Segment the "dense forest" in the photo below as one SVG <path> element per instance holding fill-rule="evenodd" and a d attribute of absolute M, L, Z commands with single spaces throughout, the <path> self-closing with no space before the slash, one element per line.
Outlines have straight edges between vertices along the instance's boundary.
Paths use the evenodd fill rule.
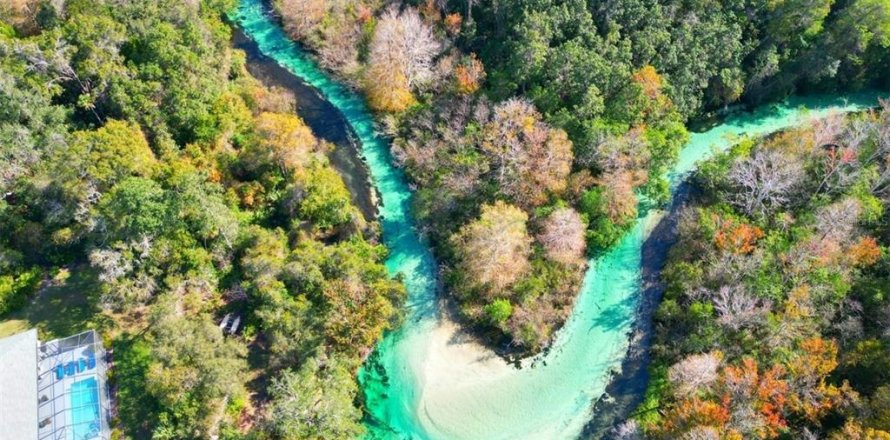
<path fill-rule="evenodd" d="M 665 174 L 687 137 L 685 122 L 719 113 L 730 105 L 778 99 L 793 91 L 846 90 L 887 85 L 885 71 L 890 55 L 890 6 L 881 0 L 823 1 L 813 2 L 745 0 L 726 2 L 623 0 L 600 2 L 530 0 L 446 2 L 432 0 L 399 6 L 359 0 L 331 3 L 318 0 L 275 0 L 273 4 L 290 36 L 315 52 L 321 65 L 363 90 L 371 106 L 381 112 L 382 127 L 394 138 L 393 152 L 416 188 L 415 215 L 437 249 L 449 296 L 457 303 L 460 316 L 485 336 L 483 340 L 507 353 L 528 354 L 544 349 L 570 312 L 588 256 L 612 246 L 642 210 L 664 203 L 669 195 Z"/>
<path fill-rule="evenodd" d="M 890 351 L 887 342 L 890 313 L 890 271 L 888 207 L 890 203 L 890 103 L 885 102 L 880 110 L 846 118 L 835 116 L 762 140 L 747 140 L 702 166 L 693 178 L 700 193 L 681 215 L 678 238 L 662 276 L 667 292 L 656 314 L 653 375 L 645 401 L 634 420 L 618 428 L 616 439 L 768 439 L 777 438 L 890 439 Z"/>
<path fill-rule="evenodd" d="M 405 292 L 401 282 L 388 276 L 377 225 L 352 206 L 348 190 L 326 157 L 334 147 L 318 139 L 294 112 L 295 98 L 283 89 L 265 87 L 247 73 L 244 54 L 231 48 L 232 27 L 225 17 L 238 0 L 13 0 L 0 3 L 0 321 L 27 313 L 32 300 L 59 286 L 74 285 L 58 305 L 75 299 L 90 314 L 83 322 L 40 327 L 47 336 L 67 336 L 90 324 L 99 328 L 116 359 L 110 382 L 117 396 L 115 438 L 192 439 L 352 439 L 362 434 L 362 404 L 355 373 L 382 333 L 399 325 Z M 779 99 L 794 91 L 849 90 L 886 85 L 890 56 L 890 4 L 885 0 L 736 0 L 732 1 L 616 0 L 597 2 L 538 0 L 385 3 L 360 0 L 271 0 L 288 34 L 311 50 L 322 66 L 364 93 L 415 191 L 414 214 L 441 261 L 444 285 L 460 319 L 502 352 L 524 356 L 544 350 L 570 313 L 588 258 L 613 245 L 643 210 L 662 205 L 669 196 L 665 174 L 688 135 L 685 123 L 732 107 Z M 657 317 L 654 381 L 638 416 L 618 433 L 626 438 L 756 438 L 795 437 L 882 438 L 889 430 L 886 282 L 888 110 L 833 120 L 764 141 L 749 140 L 705 166 L 695 178 L 703 194 L 688 214 L 665 276 L 668 291 Z M 223 335 L 216 326 L 228 312 L 242 316 L 245 325 L 238 335 Z"/>
<path fill-rule="evenodd" d="M 245 54 L 231 49 L 231 28 L 223 18 L 234 2 L 132 1 L 70 0 L 66 2 L 4 2 L 0 27 L 0 140 L 0 315 L 24 308 L 41 285 L 82 279 L 50 320 L 64 321 L 68 302 L 85 298 L 91 317 L 48 334 L 63 337 L 97 324 L 116 362 L 110 380 L 116 395 L 115 438 L 350 438 L 362 431 L 355 371 L 385 329 L 398 325 L 404 289 L 399 281 L 390 278 L 382 264 L 387 250 L 377 243 L 376 225 L 368 224 L 351 202 L 346 187 L 325 156 L 332 147 L 320 141 L 294 113 L 294 98 L 283 90 L 265 88 L 245 71 Z M 224 336 L 217 325 L 229 311 L 243 317 L 243 332 Z"/>

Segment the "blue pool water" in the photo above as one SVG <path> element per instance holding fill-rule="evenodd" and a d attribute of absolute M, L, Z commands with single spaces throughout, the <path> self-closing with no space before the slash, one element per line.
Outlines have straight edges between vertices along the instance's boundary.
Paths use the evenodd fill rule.
<path fill-rule="evenodd" d="M 99 435 L 99 428 L 100 424 L 99 413 L 99 397 L 98 382 L 95 377 L 91 377 L 73 383 L 69 391 L 70 401 L 70 424 L 71 428 L 68 440 L 89 440 L 95 438 Z"/>

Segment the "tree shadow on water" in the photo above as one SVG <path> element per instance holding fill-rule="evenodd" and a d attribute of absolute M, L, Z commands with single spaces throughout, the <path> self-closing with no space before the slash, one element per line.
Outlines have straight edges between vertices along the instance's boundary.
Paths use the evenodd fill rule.
<path fill-rule="evenodd" d="M 620 372 L 612 378 L 605 392 L 608 398 L 601 398 L 594 404 L 592 418 L 588 423 L 580 438 L 589 439 L 605 438 L 612 427 L 625 418 L 641 403 L 648 384 L 649 349 L 651 345 L 653 326 L 652 320 L 663 293 L 663 286 L 660 282 L 660 273 L 665 263 L 669 251 L 677 239 L 677 228 L 682 208 L 691 195 L 692 190 L 688 183 L 682 183 L 677 189 L 672 203 L 667 213 L 654 228 L 642 246 L 641 290 L 638 302 L 633 296 L 618 304 L 627 307 L 637 306 L 637 312 L 632 315 L 633 322 L 627 354 L 622 363 Z M 618 325 L 627 323 L 601 316 L 609 313 L 603 313 L 596 319 L 603 320 L 604 325 Z M 626 312 L 615 315 L 630 316 Z M 629 301 L 637 304 L 625 304 Z"/>

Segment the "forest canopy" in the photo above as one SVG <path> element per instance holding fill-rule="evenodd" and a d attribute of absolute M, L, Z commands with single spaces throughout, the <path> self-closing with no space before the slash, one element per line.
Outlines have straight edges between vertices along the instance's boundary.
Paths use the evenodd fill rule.
<path fill-rule="evenodd" d="M 890 308 L 887 298 L 890 263 L 887 208 L 890 203 L 890 108 L 885 101 L 880 109 L 848 117 L 835 115 L 766 139 L 747 140 L 703 165 L 692 179 L 702 193 L 681 213 L 678 239 L 661 276 L 667 290 L 655 316 L 652 379 L 637 418 L 620 427 L 614 435 L 620 439 L 660 438 L 788 438 L 873 439 L 889 437 L 887 327 Z"/>
<path fill-rule="evenodd" d="M 344 438 L 363 432 L 355 372 L 376 341 L 400 322 L 405 288 L 383 266 L 387 250 L 378 244 L 377 223 L 369 223 L 353 205 L 349 190 L 327 159 L 334 147 L 318 139 L 295 112 L 295 100 L 286 90 L 264 87 L 246 71 L 245 54 L 231 47 L 232 29 L 224 17 L 235 1 L 132 1 L 71 0 L 60 2 L 22 0 L 0 5 L 0 214 L 0 319 L 27 307 L 36 291 L 66 278 L 86 281 L 60 299 L 63 304 L 82 304 L 116 358 L 110 381 L 117 395 L 113 438 L 191 439 Z M 240 326 L 234 335 L 220 330 L 224 315 L 236 316 Z M 326 405 L 307 408 L 299 404 L 300 417 L 293 417 L 294 402 L 315 402 L 323 392 Z M 77 322 L 68 332 L 78 333 L 87 322 Z"/>

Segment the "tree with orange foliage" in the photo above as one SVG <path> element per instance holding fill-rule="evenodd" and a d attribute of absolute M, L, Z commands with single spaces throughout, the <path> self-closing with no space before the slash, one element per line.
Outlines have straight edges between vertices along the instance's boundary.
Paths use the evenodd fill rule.
<path fill-rule="evenodd" d="M 858 241 L 850 246 L 847 252 L 848 256 L 854 265 L 859 266 L 870 266 L 876 264 L 882 255 L 882 250 L 875 239 L 872 237 L 863 237 Z"/>
<path fill-rule="evenodd" d="M 316 156 L 322 150 L 322 146 L 315 137 L 308 126 L 298 117 L 291 114 L 269 113 L 261 113 L 256 119 L 255 123 L 257 137 L 255 146 L 245 150 L 247 165 L 257 168 L 265 163 L 271 163 L 278 167 L 284 176 L 307 166 Z"/>
<path fill-rule="evenodd" d="M 799 343 L 793 357 L 784 364 L 788 372 L 788 382 L 790 386 L 790 391 L 788 401 L 789 408 L 796 413 L 802 415 L 815 424 L 829 411 L 835 408 L 847 399 L 851 391 L 846 383 L 839 387 L 827 383 L 826 379 L 838 366 L 837 356 L 838 348 L 836 342 L 816 337 L 808 339 Z"/>
<path fill-rule="evenodd" d="M 756 243 L 759 239 L 763 237 L 763 232 L 759 227 L 736 221 L 732 219 L 725 219 L 717 218 L 715 222 L 719 225 L 714 237 L 714 243 L 717 249 L 731 252 L 737 254 L 749 254 L 754 251 Z"/>
<path fill-rule="evenodd" d="M 462 24 L 462 16 L 458 13 L 453 13 L 445 16 L 444 21 L 444 25 L 448 33 L 453 36 L 459 34 Z"/>
<path fill-rule="evenodd" d="M 633 74 L 632 80 L 641 86 L 644 94 L 651 99 L 656 99 L 660 95 L 663 82 L 661 77 L 653 66 L 649 65 L 645 65 Z"/>
<path fill-rule="evenodd" d="M 455 68 L 454 75 L 456 84 L 456 88 L 459 93 L 468 94 L 474 93 L 480 88 L 482 80 L 485 78 L 486 74 L 483 66 L 474 53 L 471 53 L 469 57 L 465 57 L 459 65 Z"/>

